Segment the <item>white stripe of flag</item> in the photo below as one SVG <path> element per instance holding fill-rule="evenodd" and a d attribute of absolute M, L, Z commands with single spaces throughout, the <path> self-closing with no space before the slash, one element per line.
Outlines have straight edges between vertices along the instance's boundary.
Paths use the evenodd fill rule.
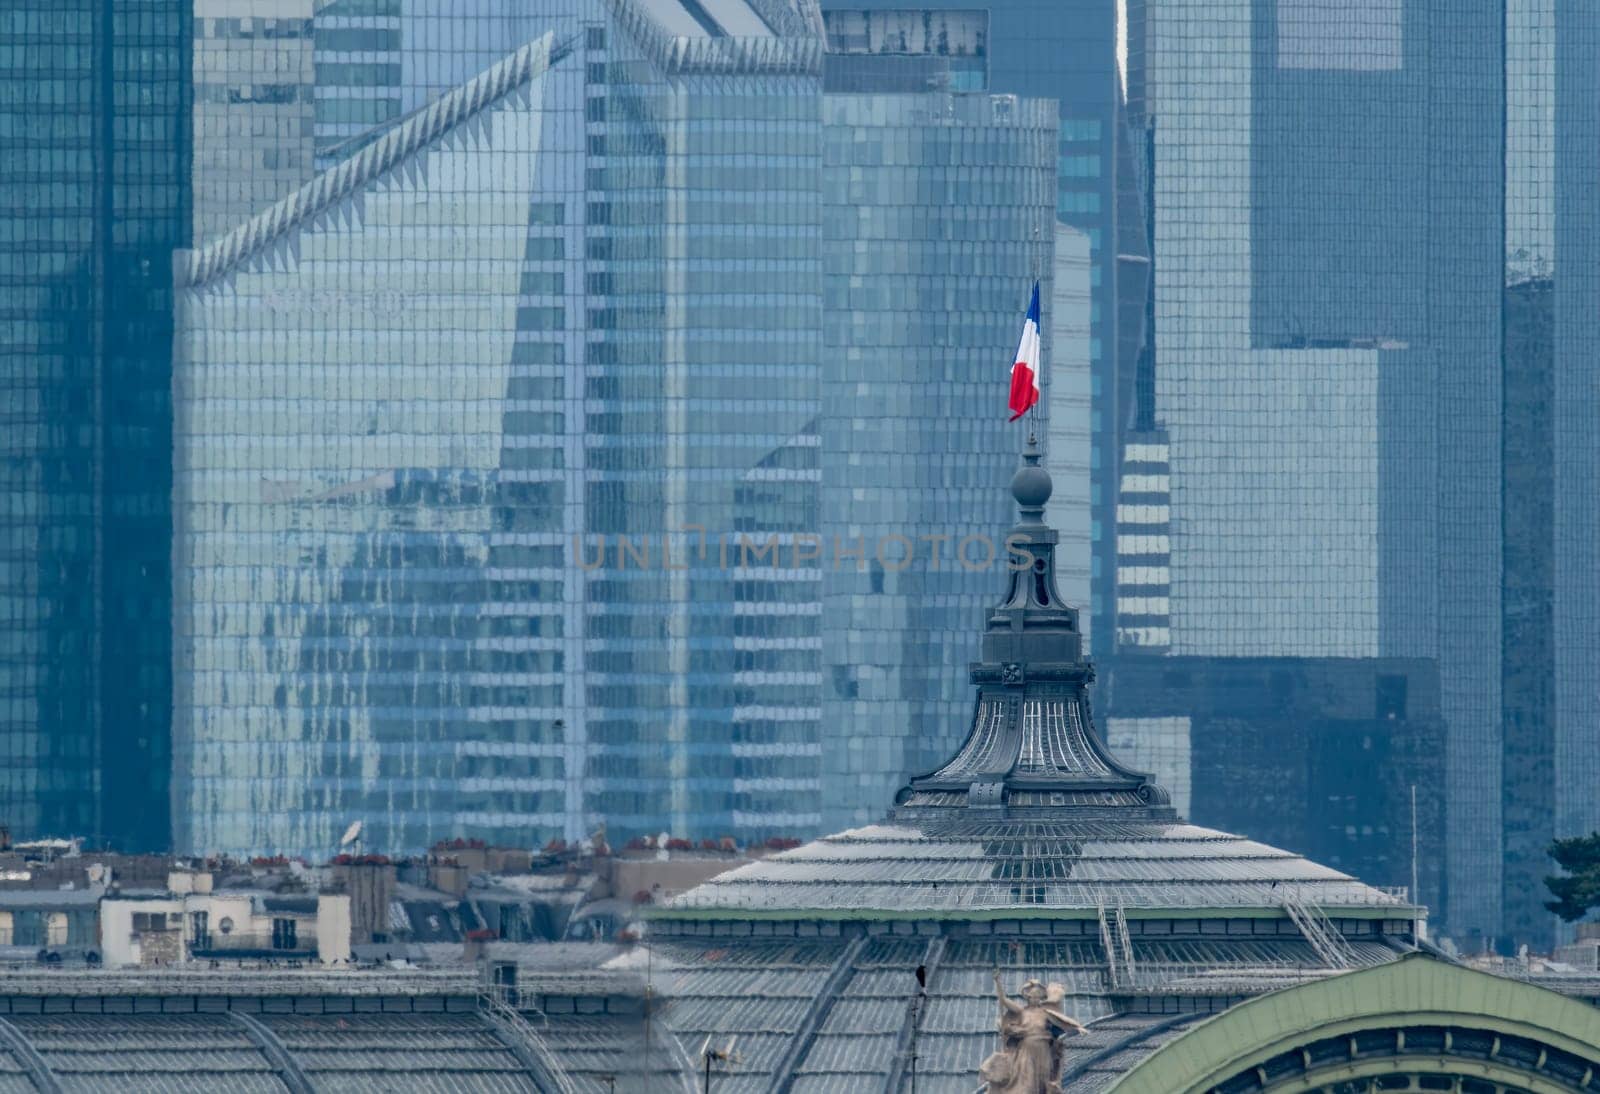
<path fill-rule="evenodd" d="M 1015 421 L 1037 403 L 1040 393 L 1038 376 L 1040 367 L 1040 300 L 1039 285 L 1036 280 L 1033 287 L 1031 299 L 1012 370 L 1009 408 L 1012 412 L 1011 421 Z"/>

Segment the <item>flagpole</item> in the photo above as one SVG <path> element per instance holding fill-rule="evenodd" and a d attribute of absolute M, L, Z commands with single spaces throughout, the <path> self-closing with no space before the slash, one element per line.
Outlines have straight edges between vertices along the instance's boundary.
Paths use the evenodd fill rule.
<path fill-rule="evenodd" d="M 1028 446 L 1036 446 L 1037 406 L 1041 396 L 1040 375 L 1042 368 L 1041 320 L 1042 309 L 1038 275 L 1039 269 L 1038 245 L 1041 229 L 1036 225 L 1033 230 L 1033 252 L 1030 257 L 1030 265 L 1034 274 L 1033 284 L 1029 287 L 1028 300 L 1021 334 L 1011 370 L 1011 391 L 1006 405 L 1012 412 L 1010 422 L 1029 414 L 1028 427 Z"/>
<path fill-rule="evenodd" d="M 1037 285 L 1040 279 L 1040 260 L 1039 249 L 1041 230 L 1037 223 L 1033 229 L 1033 239 L 1030 251 L 1030 261 L 1033 283 Z M 1033 448 L 1036 444 L 1037 400 L 1029 407 L 1028 420 L 1028 447 Z M 1042 342 L 1044 309 L 1041 293 L 1040 322 L 1041 346 Z M 1039 364 L 1042 373 L 1042 359 Z"/>

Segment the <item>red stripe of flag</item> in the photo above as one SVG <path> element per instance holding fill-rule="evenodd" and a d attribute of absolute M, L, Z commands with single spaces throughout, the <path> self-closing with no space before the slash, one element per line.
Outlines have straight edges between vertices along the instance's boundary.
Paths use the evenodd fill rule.
<path fill-rule="evenodd" d="M 1040 391 L 1038 379 L 1040 351 L 1040 335 L 1039 331 L 1040 309 L 1039 283 L 1035 282 L 1027 315 L 1024 324 L 1011 375 L 1011 386 L 1008 406 L 1012 412 L 1011 421 L 1017 420 L 1038 402 Z"/>

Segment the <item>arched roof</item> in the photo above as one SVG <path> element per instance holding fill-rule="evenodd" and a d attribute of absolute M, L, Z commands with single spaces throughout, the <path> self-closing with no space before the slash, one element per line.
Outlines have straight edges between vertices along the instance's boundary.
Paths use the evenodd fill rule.
<path fill-rule="evenodd" d="M 1105 1089 L 1116 1094 L 1195 1094 L 1220 1088 L 1307 1092 L 1337 1081 L 1421 1071 L 1470 1076 L 1535 1092 L 1562 1092 L 1589 1089 L 1591 1080 L 1600 1080 L 1600 1010 L 1535 985 L 1488 974 L 1416 953 L 1392 963 L 1292 987 L 1242 1003 L 1164 1043 Z"/>
<path fill-rule="evenodd" d="M 1284 901 L 1294 899 L 1342 917 L 1408 920 L 1414 911 L 1406 902 L 1301 856 L 1230 834 L 1167 820 L 1081 818 L 1064 808 L 1053 821 L 1016 822 L 1000 817 L 937 827 L 892 821 L 835 834 L 714 877 L 651 913 L 654 918 L 766 917 L 871 918 L 1095 917 L 1097 908 L 1124 905 L 1130 915 L 1184 917 L 1203 912 L 1282 916 Z"/>

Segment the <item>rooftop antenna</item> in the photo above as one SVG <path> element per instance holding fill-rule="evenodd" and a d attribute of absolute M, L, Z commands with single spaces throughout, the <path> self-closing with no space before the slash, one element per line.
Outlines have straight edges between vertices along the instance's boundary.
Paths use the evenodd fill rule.
<path fill-rule="evenodd" d="M 350 824 L 341 838 L 339 846 L 342 848 L 351 846 L 355 847 L 355 854 L 360 855 L 360 842 L 363 829 L 363 822 L 359 819 Z"/>
<path fill-rule="evenodd" d="M 739 1062 L 740 1058 L 735 1051 L 737 1037 L 730 1039 L 725 1047 L 719 1051 L 710 1047 L 712 1035 L 708 1034 L 701 1048 L 701 1054 L 704 1060 L 704 1073 L 702 1094 L 709 1094 L 713 1061 L 728 1064 Z"/>
<path fill-rule="evenodd" d="M 646 973 L 643 1032 L 644 1038 L 644 1050 L 642 1066 L 648 1070 L 651 1050 L 652 1023 L 654 1004 L 653 977 L 653 946 L 645 945 Z"/>
<path fill-rule="evenodd" d="M 1410 790 L 1411 831 L 1411 885 L 1409 898 L 1414 910 L 1413 917 L 1413 947 L 1420 947 L 1420 918 L 1415 911 L 1420 905 L 1418 859 L 1417 790 L 1416 783 L 1411 783 Z"/>
<path fill-rule="evenodd" d="M 918 988 L 917 994 L 913 1001 L 913 1012 L 911 1030 L 909 1062 L 910 1066 L 910 1094 L 916 1094 L 917 1086 L 917 1041 L 919 1030 L 921 1013 L 927 996 L 927 967 L 920 963 L 915 971 Z"/>

